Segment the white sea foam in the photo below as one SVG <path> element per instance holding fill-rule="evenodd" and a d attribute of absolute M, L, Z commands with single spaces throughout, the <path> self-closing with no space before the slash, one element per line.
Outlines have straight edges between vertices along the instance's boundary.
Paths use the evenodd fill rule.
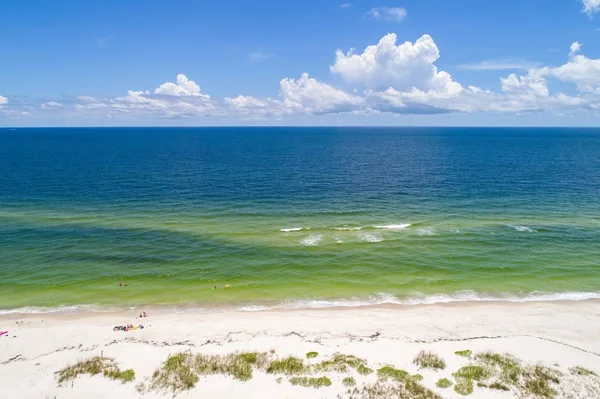
<path fill-rule="evenodd" d="M 292 228 L 283 228 L 278 231 L 283 232 L 295 232 L 305 230 L 305 229 L 308 230 L 308 228 L 296 227 Z"/>
<path fill-rule="evenodd" d="M 357 307 L 383 305 L 389 304 L 396 305 L 427 305 L 457 302 L 516 302 L 520 303 L 531 302 L 576 301 L 595 299 L 600 299 L 600 292 L 573 292 L 551 293 L 533 292 L 521 295 L 511 294 L 485 294 L 472 291 L 460 291 L 453 294 L 420 295 L 404 298 L 400 298 L 391 294 L 382 293 L 363 298 L 317 299 L 289 300 L 270 306 L 247 306 L 239 309 L 245 311 L 260 311 L 276 309 L 315 309 L 345 307 Z"/>
<path fill-rule="evenodd" d="M 411 224 L 392 224 L 388 225 L 378 225 L 372 226 L 377 229 L 397 230 L 402 230 L 407 228 L 411 226 Z"/>
<path fill-rule="evenodd" d="M 178 305 L 172 308 L 158 307 L 161 309 L 176 313 L 209 313 L 217 311 L 243 311 L 252 312 L 267 311 L 275 309 L 314 309 L 344 307 L 358 307 L 390 304 L 395 305 L 424 305 L 459 302 L 515 302 L 519 303 L 534 302 L 573 301 L 596 300 L 600 299 L 600 292 L 560 292 L 556 293 L 538 292 L 533 292 L 517 294 L 511 293 L 488 294 L 465 290 L 456 292 L 452 294 L 441 294 L 425 295 L 417 294 L 403 298 L 387 293 L 381 293 L 366 297 L 362 297 L 331 299 L 317 299 L 287 300 L 282 302 L 270 304 L 255 304 L 237 305 L 220 307 L 186 306 L 182 308 Z M 107 313 L 122 311 L 123 308 L 108 306 L 87 305 L 52 307 L 25 307 L 10 309 L 0 309 L 0 315 L 15 314 L 72 314 L 84 311 Z"/>
<path fill-rule="evenodd" d="M 78 312 L 81 307 L 74 305 L 70 306 L 50 307 L 25 307 L 10 309 L 0 309 L 0 315 L 15 314 L 70 314 Z"/>
<path fill-rule="evenodd" d="M 369 233 L 363 232 L 359 234 L 359 239 L 362 241 L 368 242 L 375 243 L 383 241 L 383 239 L 380 235 Z"/>
<path fill-rule="evenodd" d="M 306 246 L 316 246 L 321 242 L 323 237 L 320 235 L 311 235 L 301 240 L 301 243 Z"/>
<path fill-rule="evenodd" d="M 425 228 L 420 228 L 416 230 L 416 234 L 420 236 L 432 236 L 436 235 L 436 230 L 430 227 L 423 227 Z"/>
<path fill-rule="evenodd" d="M 337 236 L 334 237 L 336 243 L 339 244 L 343 243 L 344 241 Z"/>
<path fill-rule="evenodd" d="M 527 226 L 517 225 L 506 225 L 509 227 L 513 228 L 518 231 L 522 232 L 526 232 L 533 233 L 537 231 Z"/>
<path fill-rule="evenodd" d="M 362 227 L 337 227 L 339 228 L 335 228 L 335 230 L 342 231 L 358 231 L 362 229 Z"/>

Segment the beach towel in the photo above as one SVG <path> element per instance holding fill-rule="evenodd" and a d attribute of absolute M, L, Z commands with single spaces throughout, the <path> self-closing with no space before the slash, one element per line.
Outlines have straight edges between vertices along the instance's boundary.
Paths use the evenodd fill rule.
<path fill-rule="evenodd" d="M 1 337 L 6 334 L 8 337 L 8 331 L 0 331 L 0 337 Z"/>

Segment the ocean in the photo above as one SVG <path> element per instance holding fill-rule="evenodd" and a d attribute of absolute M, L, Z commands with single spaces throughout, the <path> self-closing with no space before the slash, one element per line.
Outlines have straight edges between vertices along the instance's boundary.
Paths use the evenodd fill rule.
<path fill-rule="evenodd" d="M 156 305 L 185 309 L 262 309 L 368 305 L 386 303 L 411 304 L 479 300 L 577 300 L 600 297 L 600 129 L 498 128 L 254 128 L 78 128 L 0 129 L 0 313 L 66 311 Z"/>

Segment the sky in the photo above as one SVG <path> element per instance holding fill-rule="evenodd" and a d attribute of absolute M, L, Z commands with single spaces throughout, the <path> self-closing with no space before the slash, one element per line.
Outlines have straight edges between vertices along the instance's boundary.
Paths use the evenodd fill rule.
<path fill-rule="evenodd" d="M 261 125 L 520 126 L 600 126 L 600 0 L 513 0 L 493 1 L 469 0 L 383 0 L 277 0 L 113 0 L 93 1 L 71 0 L 4 0 L 0 1 L 0 126 L 149 126 Z"/>

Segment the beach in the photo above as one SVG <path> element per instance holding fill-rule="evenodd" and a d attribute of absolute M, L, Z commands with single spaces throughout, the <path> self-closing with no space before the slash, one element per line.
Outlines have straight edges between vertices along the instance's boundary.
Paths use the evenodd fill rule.
<path fill-rule="evenodd" d="M 139 385 L 149 382 L 155 370 L 170 356 L 182 352 L 223 355 L 238 352 L 276 352 L 270 355 L 279 358 L 294 356 L 309 364 L 329 358 L 337 353 L 355 356 L 364 360 L 373 373 L 366 375 L 352 374 L 358 386 L 378 381 L 377 370 L 386 365 L 424 376 L 420 384 L 444 398 L 463 397 L 450 388 L 438 388 L 435 383 L 441 378 L 455 379 L 452 374 L 463 366 L 470 364 L 479 352 L 509 353 L 527 364 L 540 364 L 560 370 L 564 375 L 555 387 L 560 397 L 592 398 L 600 392 L 600 378 L 593 376 L 573 376 L 569 371 L 573 366 L 600 373 L 600 343 L 598 336 L 600 300 L 521 303 L 479 302 L 405 306 L 394 305 L 345 308 L 251 311 L 180 309 L 176 312 L 158 308 L 86 312 L 71 314 L 6 314 L 0 316 L 0 330 L 8 330 L 8 335 L 0 338 L 0 398 L 36 398 L 173 397 L 172 391 L 149 390 L 138 392 Z M 290 384 L 288 375 L 278 375 L 256 370 L 251 380 L 243 382 L 226 375 L 201 375 L 195 387 L 177 392 L 177 398 L 201 397 L 226 398 L 238 397 L 320 398 L 350 397 L 341 380 L 352 373 L 320 372 L 332 380 L 330 386 L 311 388 Z M 59 387 L 55 373 L 67 366 L 97 356 L 114 359 L 122 369 L 134 369 L 135 381 L 123 383 L 101 376 L 80 375 Z M 412 360 L 422 349 L 440 355 L 447 365 L 443 370 L 420 369 Z M 516 390 L 504 391 L 475 386 L 471 398 L 517 398 Z M 127 331 L 112 331 L 116 325 L 144 325 L 143 329 Z M 456 351 L 473 351 L 471 358 L 455 355 Z M 306 360 L 307 352 L 318 352 L 317 358 Z M 146 311 L 149 317 L 137 318 L 142 311 Z"/>

